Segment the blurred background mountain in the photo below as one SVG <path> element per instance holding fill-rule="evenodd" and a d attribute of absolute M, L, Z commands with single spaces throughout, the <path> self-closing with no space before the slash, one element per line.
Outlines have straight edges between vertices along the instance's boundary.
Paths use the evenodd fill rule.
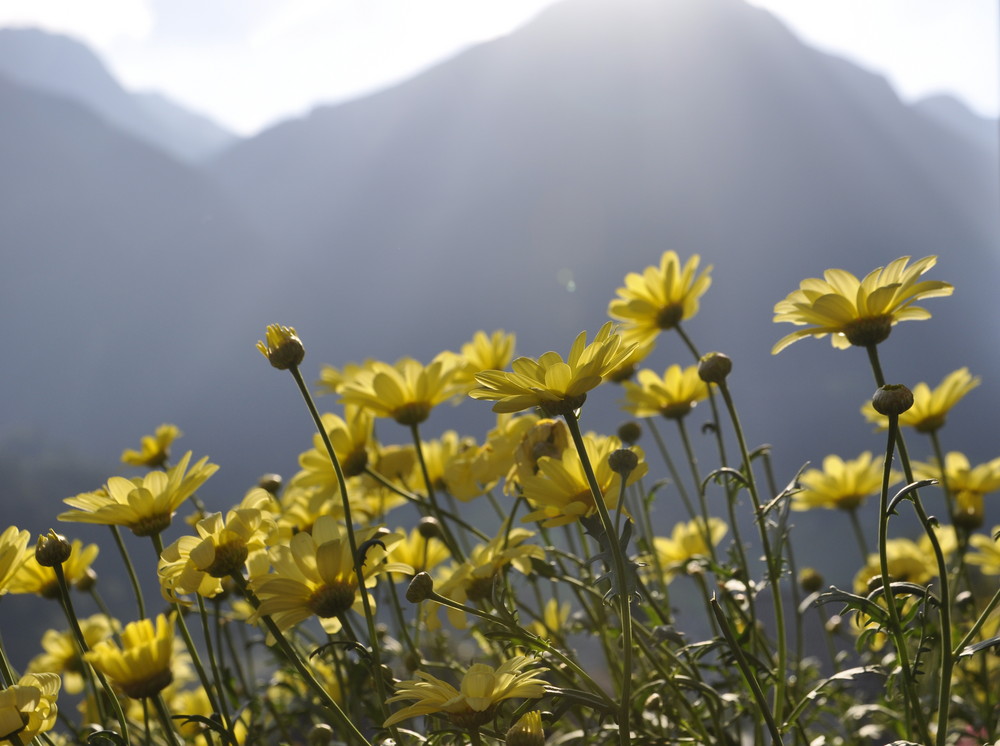
<path fill-rule="evenodd" d="M 1000 407 L 997 286 L 1000 230 L 996 125 L 945 96 L 905 105 L 883 78 L 803 44 L 768 12 L 731 0 L 574 0 L 555 6 L 507 37 L 484 43 L 392 88 L 241 138 L 167 100 L 125 92 L 93 53 L 74 40 L 33 30 L 0 30 L 0 221 L 4 260 L 0 297 L 6 344 L 0 363 L 0 461 L 5 515 L 35 533 L 48 529 L 65 498 L 122 471 L 116 457 L 163 421 L 176 423 L 187 434 L 175 448 L 208 455 L 223 467 L 202 492 L 210 507 L 229 507 L 264 472 L 294 473 L 297 454 L 311 445 L 310 423 L 289 378 L 272 370 L 253 347 L 268 322 L 296 325 L 306 344 L 305 375 L 314 379 L 320 364 L 414 356 L 426 361 L 441 349 L 456 349 L 478 329 L 516 331 L 519 355 L 566 349 L 579 330 L 596 331 L 625 274 L 655 263 L 666 248 L 714 265 L 713 284 L 687 329 L 702 350 L 724 350 L 735 362 L 732 385 L 751 442 L 773 444 L 779 483 L 785 484 L 802 464 L 835 452 L 848 459 L 883 445 L 857 411 L 875 387 L 862 350 L 834 351 L 826 341 L 805 341 L 774 357 L 769 348 L 789 330 L 771 323 L 772 308 L 802 280 L 835 265 L 861 275 L 902 255 L 941 257 L 932 277 L 955 284 L 954 297 L 930 301 L 931 321 L 897 326 L 881 351 L 890 381 L 935 383 L 964 365 L 985 380 L 954 413 L 944 436 L 946 449 L 964 450 L 974 462 L 998 457 L 995 420 Z M 433 413 L 428 436 L 451 426 L 481 438 L 494 421 L 486 403 L 469 402 Z M 611 386 L 594 393 L 584 411 L 584 427 L 609 430 L 624 419 Z M 665 334 L 647 364 L 659 370 L 690 359 L 676 338 Z M 809 551 L 837 553 L 840 537 L 818 529 Z M 379 428 L 385 442 L 406 439 L 389 422 Z M 796 515 L 795 523 L 817 529 L 824 516 Z M 74 464 L 81 478 L 73 485 L 64 472 Z M 915 443 L 913 456 L 927 458 L 926 443 Z"/>

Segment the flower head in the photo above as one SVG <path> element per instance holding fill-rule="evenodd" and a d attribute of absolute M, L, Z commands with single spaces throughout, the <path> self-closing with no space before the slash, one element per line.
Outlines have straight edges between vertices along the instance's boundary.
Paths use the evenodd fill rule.
<path fill-rule="evenodd" d="M 506 660 L 497 669 L 485 664 L 474 664 L 466 671 L 458 688 L 422 671 L 416 673 L 418 679 L 400 682 L 395 695 L 387 702 L 408 701 L 414 702 L 389 717 L 382 726 L 387 727 L 412 717 L 439 713 L 459 727 L 469 729 L 478 728 L 493 719 L 498 704 L 506 699 L 517 698 L 536 698 L 545 695 L 545 682 L 539 675 L 534 659 L 522 655 Z"/>
<path fill-rule="evenodd" d="M 708 385 L 700 378 L 697 364 L 682 369 L 680 365 L 672 365 L 664 373 L 662 377 L 648 369 L 643 369 L 638 372 L 635 382 L 627 381 L 623 384 L 626 396 L 622 406 L 627 411 L 638 417 L 647 417 L 659 415 L 669 419 L 681 419 L 689 413 L 699 401 L 707 399 L 709 394 Z"/>
<path fill-rule="evenodd" d="M 538 360 L 522 357 L 512 361 L 512 372 L 496 370 L 485 371 L 475 376 L 481 387 L 470 392 L 471 398 L 495 401 L 493 412 L 511 413 L 538 406 L 549 416 L 568 414 L 582 406 L 586 398 L 586 393 L 600 384 L 631 352 L 632 348 L 622 345 L 620 336 L 613 331 L 612 323 L 607 322 L 588 346 L 585 331 L 577 336 L 565 361 L 558 353 L 550 351 L 543 354 Z"/>
<path fill-rule="evenodd" d="M 967 367 L 950 372 L 934 390 L 922 381 L 912 388 L 913 402 L 911 408 L 899 415 L 898 425 L 909 426 L 922 433 L 931 433 L 939 429 L 945 424 L 947 414 L 965 395 L 980 384 L 981 378 L 972 376 Z M 867 420 L 875 424 L 882 430 L 888 428 L 888 418 L 876 412 L 869 399 L 861 408 L 862 413 Z"/>
<path fill-rule="evenodd" d="M 0 596 L 8 592 L 9 585 L 17 572 L 28 556 L 27 545 L 31 534 L 26 530 L 20 530 L 13 526 L 9 526 L 0 536 Z"/>
<path fill-rule="evenodd" d="M 27 594 L 34 594 L 47 598 L 58 598 L 60 593 L 58 581 L 54 568 L 40 564 L 34 553 L 29 555 L 19 570 L 11 580 L 9 588 L 10 593 Z M 70 553 L 68 559 L 61 564 L 67 583 L 74 584 L 84 577 L 98 555 L 99 547 L 95 543 L 84 546 L 81 540 L 75 539 L 70 545 Z"/>
<path fill-rule="evenodd" d="M 305 352 L 304 347 L 294 327 L 271 324 L 266 327 L 265 341 L 257 341 L 257 348 L 269 361 L 273 367 L 283 370 L 297 367 L 303 361 Z"/>
<path fill-rule="evenodd" d="M 718 545 L 728 532 L 728 526 L 721 518 L 709 517 L 707 524 L 704 519 L 700 518 L 676 524 L 670 537 L 654 537 L 653 543 L 656 556 L 653 561 L 663 569 L 668 580 L 683 572 L 690 562 L 699 558 L 707 558 L 712 556 L 714 547 Z"/>
<path fill-rule="evenodd" d="M 56 702 L 61 683 L 58 675 L 51 673 L 28 674 L 21 677 L 17 683 L 0 691 L 0 743 L 5 744 L 15 743 L 24 744 L 29 743 L 37 735 L 51 730 L 55 724 L 58 710 Z"/>
<path fill-rule="evenodd" d="M 262 505 L 267 499 L 264 490 L 255 490 L 236 508 L 228 512 L 224 520 L 221 513 L 209 514 L 195 525 L 198 536 L 183 536 L 163 550 L 158 565 L 158 572 L 164 597 L 171 602 L 179 600 L 178 595 L 196 593 L 204 597 L 213 597 L 222 591 L 222 579 L 241 571 L 252 555 L 264 552 L 266 540 L 275 528 L 273 517 Z"/>
<path fill-rule="evenodd" d="M 159 614 L 155 620 L 143 619 L 126 625 L 121 635 L 121 647 L 112 639 L 101 641 L 84 654 L 84 658 L 99 671 L 108 677 L 129 697 L 140 699 L 155 696 L 174 680 L 171 666 L 174 643 L 174 631 L 175 617 Z"/>
<path fill-rule="evenodd" d="M 499 329 L 488 335 L 481 330 L 475 333 L 471 341 L 464 344 L 456 358 L 455 383 L 461 385 L 467 390 L 476 387 L 475 375 L 486 370 L 504 369 L 510 364 L 514 354 L 515 336 Z"/>
<path fill-rule="evenodd" d="M 934 479 L 947 486 L 955 501 L 954 519 L 957 524 L 967 529 L 976 529 L 982 525 L 984 514 L 983 496 L 1000 489 L 1000 458 L 973 467 L 966 456 L 959 452 L 950 452 L 945 455 L 944 469 L 936 459 L 929 462 L 913 462 L 914 477 L 921 479 Z"/>
<path fill-rule="evenodd" d="M 160 533 L 169 526 L 174 512 L 192 494 L 218 469 L 217 465 L 208 463 L 207 457 L 201 459 L 188 470 L 191 452 L 187 452 L 177 465 L 166 471 L 152 471 L 140 479 L 110 478 L 104 489 L 67 498 L 63 502 L 76 509 L 58 515 L 59 520 L 129 527 L 137 536 L 149 536 Z"/>
<path fill-rule="evenodd" d="M 871 452 L 866 451 L 854 459 L 846 461 L 835 455 L 828 455 L 823 462 L 823 469 L 809 469 L 802 474 L 799 480 L 802 488 L 792 496 L 792 508 L 801 511 L 817 508 L 825 508 L 845 510 L 855 510 L 870 496 L 878 493 L 882 487 L 883 465 L 873 457 Z"/>
<path fill-rule="evenodd" d="M 317 616 L 328 633 L 336 633 L 341 627 L 339 616 L 352 608 L 360 608 L 363 602 L 358 592 L 358 581 L 348 536 L 333 516 L 322 516 L 316 520 L 311 533 L 301 532 L 294 535 L 288 545 L 277 545 L 270 549 L 272 572 L 266 576 L 250 579 L 261 602 L 255 617 L 270 615 L 281 630 L 287 629 L 312 616 Z M 363 573 L 366 587 L 374 587 L 379 574 L 387 572 L 412 573 L 412 568 L 404 564 L 384 562 L 388 553 L 403 537 L 397 534 L 380 533 L 375 527 L 356 532 L 359 548 L 371 539 L 379 540 L 370 544 L 364 558 Z"/>
<path fill-rule="evenodd" d="M 140 450 L 125 449 L 121 456 L 122 463 L 155 469 L 163 468 L 169 459 L 171 446 L 174 440 L 182 435 L 178 427 L 171 424 L 161 424 L 156 430 L 154 435 L 146 435 L 141 438 L 140 445 Z"/>
<path fill-rule="evenodd" d="M 1000 575 L 1000 542 L 990 537 L 1000 536 L 1000 526 L 994 526 L 990 536 L 979 534 L 973 534 L 969 539 L 969 544 L 976 551 L 971 551 L 966 558 L 969 563 L 979 566 L 984 575 Z"/>
<path fill-rule="evenodd" d="M 667 251 L 662 254 L 659 266 L 648 266 L 642 274 L 630 273 L 625 277 L 625 286 L 617 290 L 618 298 L 609 304 L 608 315 L 622 323 L 622 334 L 627 344 L 637 343 L 641 345 L 652 343 L 660 331 L 672 329 L 682 321 L 693 317 L 698 311 L 700 298 L 711 285 L 711 265 L 698 273 L 700 258 L 697 254 L 691 256 L 682 268 L 678 255 L 673 251 Z"/>
<path fill-rule="evenodd" d="M 31 660 L 28 665 L 28 671 L 36 673 L 46 671 L 61 674 L 63 679 L 63 687 L 68 694 L 78 694 L 84 690 L 83 663 L 74 634 L 69 630 L 59 631 L 50 628 L 43 635 L 41 642 L 43 652 Z M 111 637 L 118 624 L 103 614 L 98 614 L 78 621 L 88 647 L 92 648 L 98 643 Z"/>
<path fill-rule="evenodd" d="M 505 746 L 544 746 L 545 738 L 540 710 L 531 710 L 522 715 L 519 719 L 507 732 L 505 736 Z"/>
<path fill-rule="evenodd" d="M 557 458 L 545 456 L 538 459 L 538 473 L 523 480 L 522 485 L 523 495 L 534 509 L 524 517 L 523 521 L 539 521 L 545 527 L 565 525 L 597 512 L 597 506 L 580 456 L 575 447 L 568 447 Z M 585 447 L 608 510 L 614 510 L 617 506 L 621 491 L 622 475 L 613 470 L 609 461 L 610 454 L 622 446 L 617 437 L 600 437 L 589 434 L 584 437 Z M 627 476 L 626 485 L 632 484 L 649 470 L 638 447 L 632 447 L 639 457 L 639 464 Z"/>
<path fill-rule="evenodd" d="M 937 566 L 932 553 L 928 551 L 928 546 L 904 538 L 886 540 L 886 550 L 889 577 L 894 581 L 908 582 L 920 585 L 924 585 L 937 575 Z M 855 575 L 854 588 L 856 593 L 863 595 L 869 592 L 869 584 L 881 575 L 879 554 L 873 553 L 868 556 L 866 565 Z"/>
<path fill-rule="evenodd" d="M 799 288 L 775 305 L 773 320 L 807 327 L 788 334 L 773 347 L 772 354 L 776 354 L 797 340 L 809 336 L 820 338 L 830 334 L 834 348 L 845 349 L 852 345 L 869 346 L 878 344 L 888 337 L 892 326 L 900 321 L 927 319 L 931 314 L 923 308 L 912 304 L 918 300 L 951 295 L 954 287 L 942 281 L 918 281 L 921 276 L 935 265 L 937 258 L 929 255 L 908 267 L 909 255 L 892 261 L 886 268 L 877 268 L 861 280 L 851 273 L 838 269 L 826 270 L 824 279 L 810 278 L 801 282 Z"/>
<path fill-rule="evenodd" d="M 447 400 L 457 393 L 453 378 L 456 369 L 450 357 L 440 355 L 426 366 L 411 358 L 402 358 L 393 365 L 378 361 L 372 361 L 351 380 L 344 383 L 340 391 L 343 403 L 363 408 L 377 417 L 388 417 L 403 425 L 410 426 L 418 424 L 426 420 L 434 406 Z"/>

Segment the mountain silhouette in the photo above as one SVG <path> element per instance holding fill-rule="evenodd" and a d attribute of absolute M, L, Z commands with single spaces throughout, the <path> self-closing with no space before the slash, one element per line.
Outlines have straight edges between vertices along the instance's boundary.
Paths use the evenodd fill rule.
<path fill-rule="evenodd" d="M 955 367 L 967 366 L 985 382 L 950 419 L 948 449 L 965 449 L 973 461 L 994 458 L 991 413 L 1000 403 L 997 345 L 998 195 L 996 155 L 961 126 L 948 125 L 924 107 L 903 104 L 884 79 L 803 44 L 769 13 L 735 0 L 567 0 L 507 37 L 476 46 L 398 86 L 352 102 L 324 107 L 233 145 L 203 165 L 182 164 L 95 115 L 94 108 L 8 81 L 0 87 L 0 161 L 6 165 L 0 215 L 11 268 L 0 287 L 0 313 L 17 321 L 1 368 L 8 397 L 3 422 L 38 427 L 111 457 L 163 421 L 174 421 L 188 434 L 180 447 L 210 454 L 223 468 L 212 481 L 227 505 L 263 471 L 295 471 L 295 455 L 309 446 L 309 424 L 288 378 L 271 370 L 252 346 L 268 322 L 296 325 L 307 344 L 304 374 L 312 378 L 321 364 L 410 355 L 426 360 L 442 349 L 456 349 L 479 328 L 515 331 L 520 355 L 566 349 L 580 330 L 596 331 L 625 274 L 655 263 L 666 248 L 714 265 L 712 286 L 686 330 L 703 350 L 722 350 L 735 360 L 731 382 L 751 443 L 772 442 L 779 482 L 785 483 L 804 462 L 883 447 L 857 412 L 874 387 L 863 350 L 836 351 L 825 341 L 806 340 L 773 357 L 769 348 L 789 330 L 771 323 L 773 305 L 806 278 L 837 266 L 861 275 L 902 255 L 941 257 L 932 275 L 956 285 L 954 298 L 930 300 L 931 321 L 897 326 L 882 348 L 886 373 L 892 381 L 936 383 Z M 493 420 L 487 405 L 468 401 L 457 411 L 434 412 L 427 432 L 453 424 L 481 437 Z M 584 427 L 610 430 L 622 419 L 617 389 L 595 391 L 584 410 Z M 676 337 L 666 334 L 647 364 L 656 369 L 691 359 Z M 406 439 L 388 423 L 379 435 L 389 441 Z"/>
<path fill-rule="evenodd" d="M 206 117 L 190 112 L 159 94 L 146 93 L 134 94 L 127 92 L 108 71 L 102 61 L 85 45 L 68 37 L 30 28 L 2 28 L 0 32 L 0 74 L 23 86 L 69 98 L 86 106 L 116 127 L 185 161 L 197 161 L 222 150 L 238 138 Z"/>

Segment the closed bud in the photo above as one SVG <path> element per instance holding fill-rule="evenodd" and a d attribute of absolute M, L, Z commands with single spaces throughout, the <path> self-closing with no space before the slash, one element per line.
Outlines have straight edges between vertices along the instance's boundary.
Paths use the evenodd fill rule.
<path fill-rule="evenodd" d="M 266 326 L 266 341 L 258 341 L 257 348 L 269 361 L 273 367 L 282 370 L 294 369 L 303 361 L 305 352 L 304 347 L 294 328 L 274 324 Z"/>
<path fill-rule="evenodd" d="M 873 395 L 872 404 L 874 409 L 880 414 L 887 416 L 897 416 L 910 409 L 913 404 L 913 393 L 904 385 L 900 384 L 882 385 Z"/>
<path fill-rule="evenodd" d="M 416 604 L 430 597 L 433 592 L 434 582 L 431 576 L 425 572 L 419 572 L 411 581 L 407 589 L 405 596 L 408 602 Z"/>
<path fill-rule="evenodd" d="M 89 566 L 84 573 L 75 581 L 74 586 L 77 590 L 85 593 L 90 591 L 96 584 L 98 579 L 97 573 Z"/>
<path fill-rule="evenodd" d="M 624 444 L 631 445 L 635 444 L 640 438 L 642 434 L 642 429 L 640 423 L 633 421 L 629 421 L 620 425 L 617 431 L 617 435 Z"/>
<path fill-rule="evenodd" d="M 426 540 L 442 538 L 442 532 L 439 521 L 435 518 L 427 515 L 419 520 L 417 528 L 420 536 Z"/>
<path fill-rule="evenodd" d="M 614 450 L 609 456 L 607 460 L 612 471 L 626 477 L 636 468 L 639 462 L 638 455 L 630 449 L 626 448 Z"/>
<path fill-rule="evenodd" d="M 281 475 L 276 473 L 270 473 L 262 475 L 258 481 L 257 486 L 263 489 L 275 497 L 281 489 L 283 482 Z"/>
<path fill-rule="evenodd" d="M 707 383 L 721 384 L 725 381 L 732 369 L 732 362 L 730 358 L 723 353 L 715 352 L 710 352 L 701 357 L 698 364 L 698 374 L 700 379 Z"/>
<path fill-rule="evenodd" d="M 807 593 L 812 593 L 817 591 L 824 586 L 824 578 L 819 572 L 812 568 L 805 568 L 799 574 L 798 580 L 801 588 Z"/>
<path fill-rule="evenodd" d="M 335 731 L 329 724 L 323 723 L 317 723 L 310 730 L 307 737 L 307 742 L 309 746 L 331 746 L 336 742 Z"/>
<path fill-rule="evenodd" d="M 541 720 L 541 711 L 533 710 L 524 714 L 507 732 L 505 738 L 506 746 L 544 746 L 545 738 Z"/>
<path fill-rule="evenodd" d="M 70 544 L 65 537 L 50 529 L 47 535 L 40 535 L 36 544 L 35 557 L 38 564 L 44 567 L 50 567 L 61 566 L 70 556 L 72 549 Z"/>

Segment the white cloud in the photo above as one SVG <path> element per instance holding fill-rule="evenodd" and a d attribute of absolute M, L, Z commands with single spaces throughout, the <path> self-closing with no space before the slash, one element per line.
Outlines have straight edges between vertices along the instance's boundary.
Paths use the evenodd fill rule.
<path fill-rule="evenodd" d="M 79 38 L 96 47 L 102 47 L 120 38 L 141 39 L 148 35 L 153 25 L 152 13 L 147 0 L 91 0 L 84 2 L 77 0 L 4 0 L 0 5 L 0 26 L 34 26 L 53 32 L 61 33 Z"/>

